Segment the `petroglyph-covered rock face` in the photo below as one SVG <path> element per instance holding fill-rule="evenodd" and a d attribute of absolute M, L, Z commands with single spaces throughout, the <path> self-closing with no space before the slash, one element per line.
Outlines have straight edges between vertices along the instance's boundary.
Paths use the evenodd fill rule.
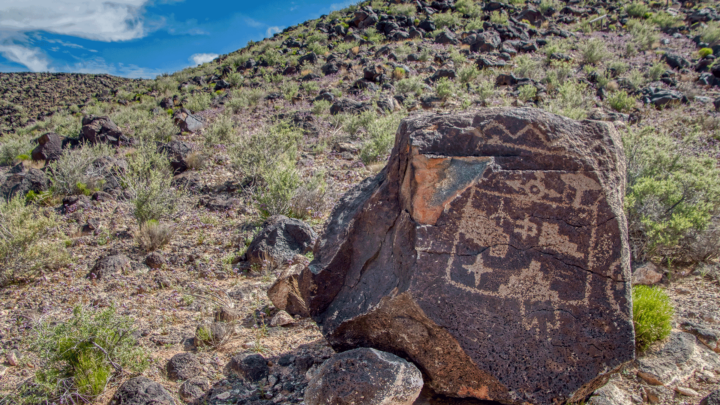
<path fill-rule="evenodd" d="M 374 347 L 406 357 L 420 366 L 433 390 L 448 395 L 516 403 L 527 402 L 545 404 L 581 398 L 602 383 L 604 375 L 635 356 L 630 297 L 630 272 L 626 225 L 622 207 L 625 168 L 620 138 L 613 128 L 603 122 L 576 121 L 531 109 L 486 109 L 479 112 L 454 115 L 426 115 L 407 119 L 401 124 L 389 164 L 379 175 L 366 181 L 342 198 L 315 249 L 315 259 L 300 275 L 300 288 L 315 320 L 336 349 L 345 350 L 360 346 Z"/>

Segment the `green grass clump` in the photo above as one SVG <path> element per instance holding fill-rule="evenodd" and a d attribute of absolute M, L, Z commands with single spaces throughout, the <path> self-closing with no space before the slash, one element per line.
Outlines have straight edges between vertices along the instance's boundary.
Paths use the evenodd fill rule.
<path fill-rule="evenodd" d="M 45 321 L 35 328 L 32 349 L 40 359 L 41 364 L 35 376 L 36 385 L 32 393 L 40 404 L 57 401 L 61 403 L 77 401 L 79 397 L 91 400 L 102 394 L 112 378 L 125 372 L 140 373 L 149 365 L 149 358 L 145 350 L 139 346 L 133 335 L 133 322 L 131 318 L 117 315 L 114 307 L 95 312 L 76 306 L 70 319 L 61 323 Z"/>
<path fill-rule="evenodd" d="M 710 48 L 703 48 L 698 51 L 698 53 L 700 58 L 705 58 L 705 57 L 713 54 L 713 50 Z"/>
<path fill-rule="evenodd" d="M 664 291 L 658 287 L 654 286 L 637 285 L 633 287 L 632 295 L 633 301 L 633 320 L 635 331 L 635 335 L 636 345 L 640 351 L 647 349 L 653 343 L 669 336 L 671 329 L 671 322 L 674 312 L 670 299 Z"/>
<path fill-rule="evenodd" d="M 641 2 L 632 2 L 625 7 L 625 10 L 630 17 L 639 18 L 643 18 L 649 11 L 649 7 Z"/>
<path fill-rule="evenodd" d="M 583 62 L 589 64 L 594 64 L 608 57 L 609 53 L 606 48 L 604 43 L 601 39 L 593 38 L 583 44 L 580 49 L 582 54 Z"/>
<path fill-rule="evenodd" d="M 627 94 L 624 90 L 614 92 L 607 97 L 607 101 L 611 108 L 612 108 L 616 111 L 621 112 L 629 111 L 635 106 L 636 100 L 635 98 Z"/>

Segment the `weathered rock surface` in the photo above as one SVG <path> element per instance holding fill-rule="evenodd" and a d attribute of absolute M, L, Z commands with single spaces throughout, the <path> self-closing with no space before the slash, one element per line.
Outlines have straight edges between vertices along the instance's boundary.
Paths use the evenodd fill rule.
<path fill-rule="evenodd" d="M 700 405 L 720 405 L 720 389 L 718 389 L 710 394 L 706 397 L 701 400 Z"/>
<path fill-rule="evenodd" d="M 111 405 L 175 405 L 175 401 L 168 391 L 161 385 L 143 376 L 139 376 L 126 381 L 116 392 L 111 402 Z"/>
<path fill-rule="evenodd" d="M 127 256 L 120 254 L 116 255 L 112 255 L 103 257 L 97 260 L 94 266 L 87 275 L 88 278 L 95 279 L 103 279 L 109 276 L 121 273 L 130 270 L 131 266 L 130 260 Z"/>
<path fill-rule="evenodd" d="M 642 373 L 641 378 L 652 384 L 654 379 L 658 383 L 667 386 L 671 386 L 682 382 L 693 375 L 698 370 L 712 370 L 720 368 L 720 359 L 718 355 L 705 346 L 696 342 L 696 337 L 689 333 L 677 331 L 673 331 L 667 342 L 660 346 L 652 348 L 646 355 L 638 359 L 638 374 Z"/>
<path fill-rule="evenodd" d="M 269 218 L 264 222 L 262 231 L 256 236 L 248 247 L 245 258 L 252 264 L 280 265 L 285 261 L 291 260 L 298 254 L 304 254 L 311 251 L 318 236 L 309 225 L 302 221 L 285 217 L 280 214 Z"/>
<path fill-rule="evenodd" d="M 550 403 L 581 399 L 603 384 L 608 373 L 634 357 L 634 337 L 630 311 L 630 268 L 626 223 L 621 203 L 625 185 L 624 158 L 620 138 L 610 124 L 593 121 L 578 122 L 533 109 L 501 109 L 454 115 L 424 115 L 402 121 L 388 166 L 380 174 L 361 183 L 339 201 L 314 252 L 315 259 L 300 275 L 300 290 L 311 313 L 336 351 L 368 346 L 397 354 L 414 361 L 423 371 L 432 390 L 446 395 L 512 402 Z"/>
<path fill-rule="evenodd" d="M 662 272 L 658 269 L 656 265 L 651 262 L 648 262 L 634 269 L 632 277 L 632 284 L 635 285 L 641 284 L 642 285 L 652 285 L 656 284 L 661 281 L 663 276 Z"/>
<path fill-rule="evenodd" d="M 595 391 L 588 402 L 588 405 L 624 405 L 632 403 L 628 395 L 612 381 Z"/>
<path fill-rule="evenodd" d="M 172 380 L 188 380 L 199 375 L 204 371 L 196 355 L 192 353 L 187 352 L 174 355 L 168 362 L 166 366 L 168 378 Z"/>
<path fill-rule="evenodd" d="M 31 153 L 32 160 L 37 161 L 43 160 L 46 161 L 51 161 L 56 160 L 63 154 L 62 148 L 63 138 L 57 134 L 52 132 L 50 132 L 41 136 L 36 140 L 38 144 Z"/>
<path fill-rule="evenodd" d="M 411 405 L 419 395 L 423 385 L 422 375 L 414 365 L 395 355 L 368 348 L 360 348 L 335 355 L 324 363 L 310 381 L 305 392 L 305 404 L 310 405 L 324 405 L 328 404 L 347 405 L 373 405 L 377 404 L 390 405 Z"/>
<path fill-rule="evenodd" d="M 116 146 L 129 143 L 129 141 L 127 137 L 123 135 L 118 126 L 108 117 L 100 117 L 89 115 L 82 118 L 82 131 L 79 138 L 81 143 L 91 143 L 89 144 L 107 143 Z"/>
<path fill-rule="evenodd" d="M 299 290 L 298 280 L 302 270 L 307 263 L 299 262 L 299 263 L 288 266 L 282 271 L 274 283 L 267 292 L 268 297 L 276 308 L 286 311 L 290 314 L 295 315 L 300 315 L 304 317 L 309 316 L 309 312 L 305 303 Z"/>
<path fill-rule="evenodd" d="M 269 373 L 269 367 L 265 358 L 259 354 L 240 354 L 232 357 L 229 368 L 243 378 L 250 381 L 255 382 L 259 381 L 268 377 Z"/>

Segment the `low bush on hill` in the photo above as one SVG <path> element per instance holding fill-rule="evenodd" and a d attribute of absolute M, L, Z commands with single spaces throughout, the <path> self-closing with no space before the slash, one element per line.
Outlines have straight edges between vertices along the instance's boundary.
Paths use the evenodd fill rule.
<path fill-rule="evenodd" d="M 66 149 L 62 155 L 56 160 L 50 163 L 48 172 L 51 182 L 51 190 L 56 196 L 90 194 L 102 187 L 104 181 L 104 174 L 103 167 L 94 163 L 100 158 L 106 156 L 111 156 L 114 152 L 111 147 L 105 144 L 99 144 L 94 146 L 88 145 L 74 149 Z"/>
<path fill-rule="evenodd" d="M 635 331 L 635 336 L 636 344 L 639 350 L 645 350 L 653 343 L 668 337 L 672 329 L 671 322 L 674 311 L 669 298 L 663 290 L 656 286 L 637 285 L 633 287 L 632 295 L 633 303 L 633 320 Z"/>
<path fill-rule="evenodd" d="M 133 207 L 132 213 L 140 225 L 152 220 L 158 221 L 164 216 L 175 212 L 180 195 L 180 191 L 172 187 L 173 171 L 166 155 L 158 152 L 153 144 L 143 144 L 128 158 L 128 168 L 123 178 L 123 183 L 130 196 L 130 202 Z"/>

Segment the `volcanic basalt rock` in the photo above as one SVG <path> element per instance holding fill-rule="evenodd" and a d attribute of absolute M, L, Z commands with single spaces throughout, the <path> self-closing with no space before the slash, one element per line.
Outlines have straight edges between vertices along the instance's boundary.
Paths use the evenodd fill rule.
<path fill-rule="evenodd" d="M 424 115 L 406 119 L 400 126 L 390 161 L 381 173 L 364 181 L 339 201 L 314 251 L 315 260 L 300 274 L 299 285 L 306 305 L 333 347 L 338 350 L 371 347 L 406 357 L 421 368 L 430 387 L 438 393 L 513 403 L 549 404 L 581 399 L 605 382 L 608 373 L 634 357 L 634 335 L 631 317 L 629 248 L 622 201 L 625 185 L 624 157 L 618 133 L 608 123 L 593 121 L 578 122 L 534 109 L 499 109 L 452 115 Z"/>

